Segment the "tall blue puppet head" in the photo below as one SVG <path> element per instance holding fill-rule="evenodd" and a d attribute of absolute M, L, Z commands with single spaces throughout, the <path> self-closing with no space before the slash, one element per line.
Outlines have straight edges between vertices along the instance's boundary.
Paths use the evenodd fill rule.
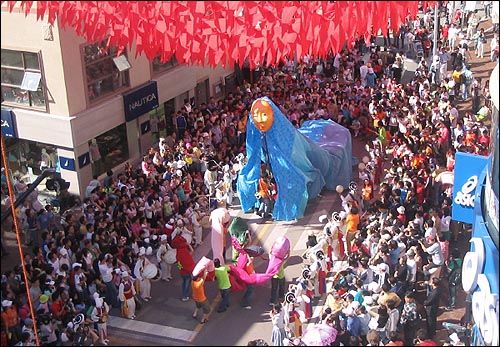
<path fill-rule="evenodd" d="M 307 154 L 317 149 L 313 143 L 299 132 L 295 128 L 277 106 L 268 97 L 261 97 L 253 103 L 260 101 L 267 106 L 266 102 L 270 105 L 274 118 L 271 126 L 263 132 L 258 129 L 263 129 L 261 124 L 255 124 L 254 114 L 250 114 L 250 118 L 247 127 L 246 147 L 247 155 L 247 163 L 240 171 L 237 182 L 238 193 L 243 211 L 249 212 L 256 206 L 257 202 L 255 195 L 258 189 L 258 183 L 261 173 L 261 162 L 267 163 L 269 157 L 269 164 L 277 186 L 277 198 L 274 205 L 273 218 L 286 221 L 302 218 L 309 198 L 317 196 L 325 185 L 325 181 L 320 171 L 314 167 Z M 265 153 L 265 143 L 267 143 L 267 157 Z"/>

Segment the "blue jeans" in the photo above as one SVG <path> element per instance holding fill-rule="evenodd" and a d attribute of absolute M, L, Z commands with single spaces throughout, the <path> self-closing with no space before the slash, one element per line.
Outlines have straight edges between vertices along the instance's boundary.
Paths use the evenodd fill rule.
<path fill-rule="evenodd" d="M 185 298 L 189 297 L 190 295 L 191 284 L 192 278 L 190 274 L 186 274 L 188 275 L 181 275 L 182 281 L 182 297 Z"/>
<path fill-rule="evenodd" d="M 255 285 L 251 284 L 247 284 L 246 292 L 245 293 L 242 300 L 241 305 L 243 307 L 249 306 L 251 301 L 253 297 Z"/>
<path fill-rule="evenodd" d="M 228 288 L 226 289 L 220 289 L 221 299 L 221 300 L 218 306 L 217 312 L 221 312 L 226 311 L 229 306 L 230 290 L 232 289 Z"/>

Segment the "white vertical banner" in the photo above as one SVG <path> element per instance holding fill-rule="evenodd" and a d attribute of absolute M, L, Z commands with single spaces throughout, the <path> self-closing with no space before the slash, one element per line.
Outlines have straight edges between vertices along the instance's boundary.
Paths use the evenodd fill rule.
<path fill-rule="evenodd" d="M 471 12 L 475 10 L 476 8 L 476 2 L 478 1 L 465 1 L 465 6 L 464 10 L 468 12 Z"/>

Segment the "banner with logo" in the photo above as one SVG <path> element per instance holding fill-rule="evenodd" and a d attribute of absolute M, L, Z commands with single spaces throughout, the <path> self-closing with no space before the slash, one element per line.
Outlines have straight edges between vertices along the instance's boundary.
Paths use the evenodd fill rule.
<path fill-rule="evenodd" d="M 480 188 L 479 176 L 487 164 L 487 157 L 478 155 L 460 152 L 457 152 L 455 156 L 454 182 L 453 191 L 452 219 L 458 221 L 471 224 L 473 220 L 475 200 L 476 189 Z"/>
<path fill-rule="evenodd" d="M 3 108 L 2 106 L 1 111 L 1 127 L 2 135 L 5 137 L 17 138 L 17 131 L 16 126 L 14 122 L 14 114 L 11 109 Z"/>
<path fill-rule="evenodd" d="M 137 118 L 142 115 L 147 113 L 159 106 L 158 98 L 157 81 L 150 81 L 145 85 L 133 91 L 123 95 L 125 118 L 127 122 L 131 121 Z"/>

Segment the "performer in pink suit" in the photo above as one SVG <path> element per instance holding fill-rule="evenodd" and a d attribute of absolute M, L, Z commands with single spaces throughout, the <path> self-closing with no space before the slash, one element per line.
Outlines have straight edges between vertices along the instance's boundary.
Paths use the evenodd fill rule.
<path fill-rule="evenodd" d="M 210 218 L 212 227 L 211 234 L 211 242 L 213 254 L 213 259 L 219 258 L 221 264 L 225 264 L 225 239 L 228 227 L 231 217 L 228 210 L 224 207 L 220 207 L 211 212 Z"/>

